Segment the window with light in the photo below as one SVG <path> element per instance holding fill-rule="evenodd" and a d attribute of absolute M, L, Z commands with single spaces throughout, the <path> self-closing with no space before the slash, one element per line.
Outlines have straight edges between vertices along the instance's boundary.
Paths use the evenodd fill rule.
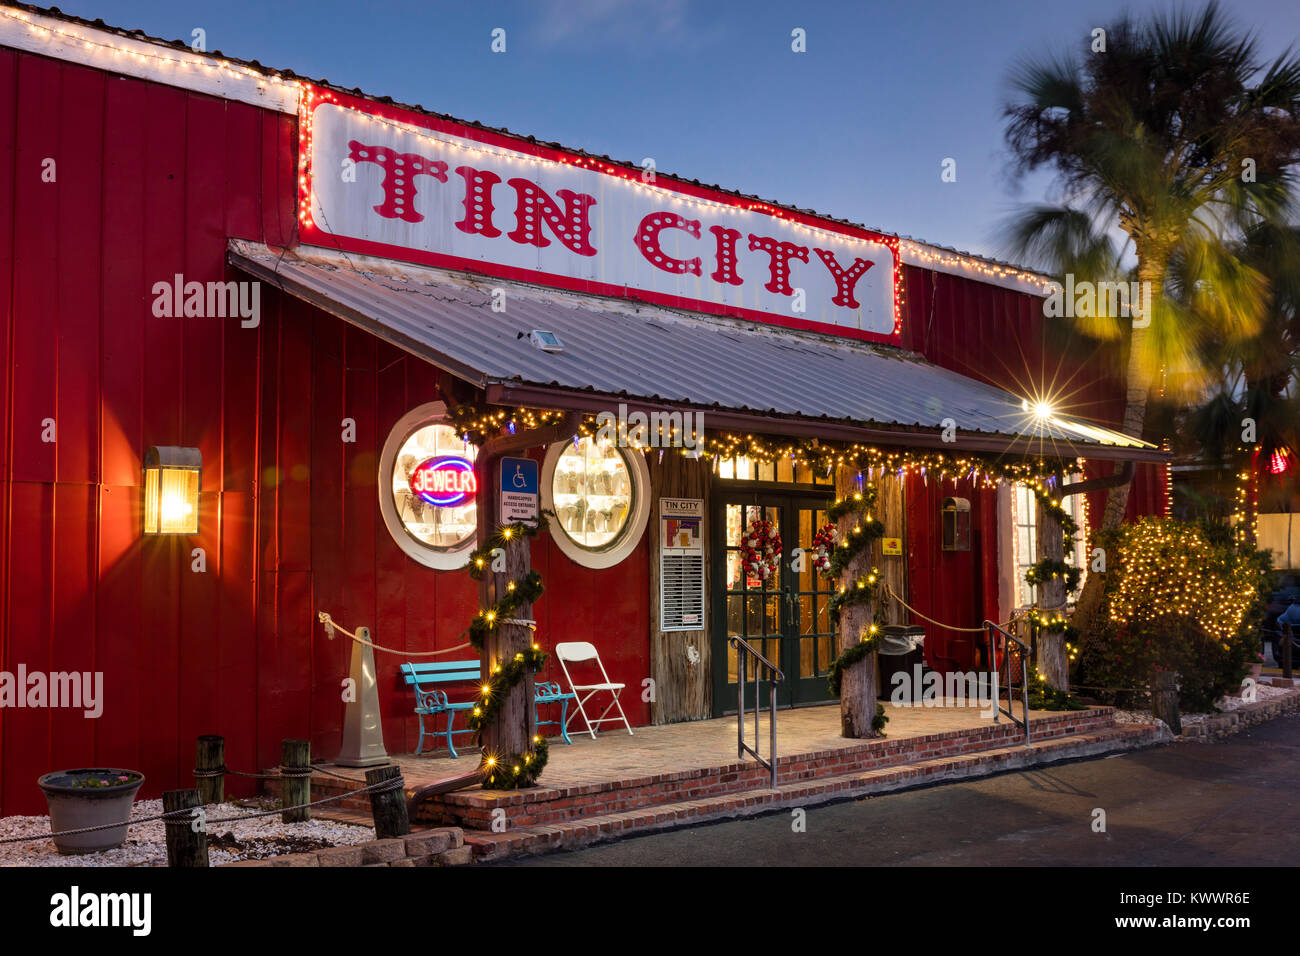
<path fill-rule="evenodd" d="M 558 528 L 577 546 L 587 551 L 598 551 L 608 547 L 619 538 L 627 523 L 633 503 L 634 490 L 631 470 L 624 452 L 610 442 L 583 437 L 567 444 L 557 461 L 552 480 L 552 491 Z"/>
<path fill-rule="evenodd" d="M 463 567 L 467 553 L 476 544 L 477 518 L 477 483 L 473 469 L 478 447 L 468 442 L 447 423 L 443 403 L 430 403 L 407 414 L 394 426 L 381 454 L 379 482 L 379 503 L 384 521 L 395 542 L 406 554 L 425 566 L 446 570 Z"/>
<path fill-rule="evenodd" d="M 611 567 L 628 557 L 640 544 L 650 513 L 649 472 L 643 454 L 606 439 L 577 436 L 548 448 L 541 474 L 543 505 L 555 515 L 550 524 L 552 540 L 562 553 L 581 566 L 597 569 Z"/>
<path fill-rule="evenodd" d="M 1025 572 L 1036 563 L 1036 498 L 1032 489 L 1018 483 L 1014 488 L 1012 502 L 1018 607 L 1032 607 L 1037 599 L 1036 588 L 1025 581 Z M 1081 582 L 1087 575 L 1086 550 L 1086 530 L 1083 511 L 1083 495 L 1073 495 L 1063 499 L 1062 506 L 1079 528 L 1072 547 L 1066 547 L 1064 557 L 1066 563 L 1083 571 Z M 1075 474 L 1067 477 L 1066 484 L 1082 481 L 1082 475 Z"/>

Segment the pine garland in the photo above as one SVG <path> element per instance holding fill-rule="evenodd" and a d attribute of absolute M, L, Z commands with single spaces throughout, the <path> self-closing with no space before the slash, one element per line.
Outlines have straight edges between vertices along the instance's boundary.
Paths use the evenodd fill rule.
<path fill-rule="evenodd" d="M 497 721 L 501 709 L 512 690 L 530 674 L 541 670 L 549 655 L 533 642 L 530 647 L 517 653 L 505 665 L 497 664 L 480 689 L 480 698 L 467 717 L 467 725 L 475 734 L 476 743 L 482 745 L 483 729 Z M 548 761 L 548 745 L 542 736 L 533 737 L 534 749 L 529 753 L 498 756 L 483 752 L 479 769 L 486 777 L 486 784 L 498 790 L 533 786 Z M 490 608 L 480 610 L 466 630 L 469 640 L 477 648 L 482 649 L 486 638 L 519 608 L 536 602 L 544 592 L 539 571 L 531 570 L 526 576 L 507 582 L 505 595 Z M 549 525 L 543 512 L 535 523 L 516 523 L 498 526 L 487 537 L 484 545 L 472 551 L 465 568 L 474 580 L 481 580 L 490 570 L 493 552 L 511 543 L 533 538 Z"/>
<path fill-rule="evenodd" d="M 508 583 L 506 596 L 500 600 L 490 609 L 480 610 L 472 621 L 467 631 L 469 639 L 476 648 L 482 648 L 485 638 L 499 628 L 501 620 L 508 617 L 522 605 L 535 603 L 542 595 L 544 590 L 539 572 L 532 570 L 527 576 Z"/>
<path fill-rule="evenodd" d="M 870 636 L 863 639 L 851 647 L 843 651 L 830 665 L 828 673 L 828 684 L 832 695 L 838 698 L 841 690 L 843 671 L 864 659 L 878 648 L 879 640 L 878 635 L 873 632 Z"/>
<path fill-rule="evenodd" d="M 829 552 L 829 562 L 822 574 L 829 579 L 836 579 L 848 568 L 854 559 L 885 533 L 884 524 L 869 514 L 877 501 L 877 491 L 874 484 L 868 484 L 862 491 L 836 501 L 826 509 L 827 517 L 832 523 L 850 515 L 857 515 L 855 524 L 839 536 L 838 542 Z"/>
<path fill-rule="evenodd" d="M 508 790 L 531 786 L 536 783 L 548 761 L 549 749 L 546 739 L 536 734 L 533 739 L 534 748 L 531 752 L 523 754 L 510 754 L 500 759 L 484 754 L 480 764 L 480 771 L 487 775 L 487 783 L 497 789 Z"/>
<path fill-rule="evenodd" d="M 1038 585 L 1059 577 L 1064 579 L 1067 591 L 1076 591 L 1078 587 L 1081 571 L 1063 561 L 1047 558 L 1043 558 L 1027 568 L 1024 577 L 1025 581 L 1031 585 Z"/>
<path fill-rule="evenodd" d="M 847 606 L 871 602 L 875 602 L 875 618 L 883 612 L 882 603 L 879 599 L 880 581 L 880 572 L 875 567 L 866 576 L 858 579 L 852 587 L 842 586 L 829 600 L 827 604 L 828 612 L 832 625 L 838 628 L 842 609 Z"/>
<path fill-rule="evenodd" d="M 539 671 L 545 664 L 549 655 L 534 644 L 528 650 L 517 653 L 505 666 L 497 665 L 487 682 L 480 687 L 480 699 L 467 717 L 467 726 L 476 733 L 476 741 L 480 741 L 483 728 L 493 722 L 508 696 L 510 690 L 524 679 L 528 673 Z"/>
<path fill-rule="evenodd" d="M 474 580 L 481 580 L 490 568 L 493 552 L 499 549 L 503 549 L 511 542 L 522 538 L 527 539 L 535 537 L 549 526 L 547 516 L 550 512 L 542 511 L 534 524 L 520 522 L 498 526 L 488 537 L 484 545 L 472 551 L 465 567 Z"/>

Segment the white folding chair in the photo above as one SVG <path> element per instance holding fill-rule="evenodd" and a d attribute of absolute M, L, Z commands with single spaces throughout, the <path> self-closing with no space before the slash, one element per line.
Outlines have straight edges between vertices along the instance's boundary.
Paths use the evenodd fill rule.
<path fill-rule="evenodd" d="M 563 642 L 555 645 L 554 652 L 559 661 L 565 677 L 575 694 L 577 711 L 569 716 L 569 721 L 581 715 L 592 738 L 596 737 L 595 727 L 601 723 L 622 721 L 630 735 L 634 734 L 619 702 L 619 695 L 626 685 L 622 683 L 611 682 L 594 645 L 588 642 Z M 579 663 L 594 660 L 604 680 L 600 683 L 578 685 L 574 682 L 567 668 L 567 663 Z M 597 719 L 592 720 L 585 714 L 584 703 L 600 692 L 610 692 L 613 699 Z M 617 706 L 619 716 L 606 716 Z"/>

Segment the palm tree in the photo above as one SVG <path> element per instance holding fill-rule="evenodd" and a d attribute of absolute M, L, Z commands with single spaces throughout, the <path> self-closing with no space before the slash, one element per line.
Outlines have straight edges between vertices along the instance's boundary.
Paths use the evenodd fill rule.
<path fill-rule="evenodd" d="M 1010 76 L 1013 98 L 1006 108 L 1006 139 L 1020 170 L 1052 169 L 1066 197 L 1064 207 L 1034 207 L 1011 232 L 1012 253 L 1047 256 L 1047 267 L 1097 281 L 1124 272 L 1121 262 L 1133 261 L 1132 272 L 1150 295 L 1150 314 L 1137 321 L 1093 320 L 1089 332 L 1119 338 L 1127 348 L 1124 433 L 1142 437 L 1152 388 L 1173 371 L 1195 382 L 1199 352 L 1206 335 L 1249 337 L 1258 331 L 1266 295 L 1261 275 L 1235 255 L 1230 243 L 1263 222 L 1284 220 L 1292 206 L 1294 165 L 1300 160 L 1300 59 L 1290 53 L 1263 64 L 1253 37 L 1238 31 L 1212 2 L 1197 14 L 1171 14 L 1139 23 L 1126 17 L 1104 31 L 1104 50 L 1086 42 L 1084 55 L 1022 61 Z M 1130 484 L 1111 488 L 1100 527 L 1114 529 L 1125 516 Z M 1175 273 L 1197 276 L 1193 309 L 1167 295 L 1167 286 Z M 1101 600 L 1100 576 L 1091 575 L 1078 604 L 1085 626 Z M 1122 248 L 1114 248 L 1107 237 L 1113 233 L 1126 238 Z"/>
<path fill-rule="evenodd" d="M 1257 456 L 1267 462 L 1277 452 L 1292 454 L 1299 448 L 1296 384 L 1300 367 L 1300 228 L 1265 222 L 1249 231 L 1232 252 L 1247 266 L 1265 279 L 1267 290 L 1259 333 L 1250 337 L 1209 336 L 1204 344 L 1204 364 L 1216 374 L 1212 385 L 1187 411 L 1181 451 L 1197 455 L 1205 462 L 1228 470 L 1234 476 Z M 1195 309 L 1195 300 L 1185 291 L 1198 283 L 1185 278 L 1176 283 L 1173 295 Z M 1243 441 L 1243 421 L 1254 422 L 1255 442 Z"/>

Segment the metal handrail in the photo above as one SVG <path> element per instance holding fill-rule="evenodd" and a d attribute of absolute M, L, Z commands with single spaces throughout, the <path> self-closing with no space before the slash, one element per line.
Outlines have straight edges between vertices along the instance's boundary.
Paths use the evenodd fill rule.
<path fill-rule="evenodd" d="M 998 722 L 999 714 L 1004 714 L 1014 722 L 1020 724 L 1025 734 L 1025 746 L 1029 747 L 1031 743 L 1031 735 L 1028 710 L 1028 662 L 1029 645 L 996 623 L 985 619 L 983 623 L 989 641 L 990 667 L 994 677 L 995 710 L 994 715 L 994 722 Z M 1001 689 L 997 686 L 1000 673 L 1000 667 L 997 662 L 997 650 L 996 637 L 997 633 L 1020 648 L 1022 707 L 1022 717 L 1018 718 L 1012 711 L 1013 699 L 1011 685 L 1011 665 L 1009 655 L 1003 655 L 1006 666 L 1006 675 L 1007 707 L 1003 708 L 1001 701 Z"/>
<path fill-rule="evenodd" d="M 760 764 L 770 771 L 772 789 L 777 788 L 776 726 L 776 686 L 784 677 L 783 672 L 743 638 L 733 635 L 729 640 L 731 645 L 738 650 L 738 757 L 742 759 L 747 751 Z M 769 718 L 770 738 L 769 747 L 770 759 L 764 759 L 759 752 L 759 694 L 756 686 L 754 698 L 754 747 L 750 747 L 744 740 L 745 706 L 745 677 L 747 669 L 747 659 L 750 654 L 755 658 L 756 664 L 766 667 L 768 671 L 770 713 Z M 756 674 L 755 684 L 759 680 Z"/>

